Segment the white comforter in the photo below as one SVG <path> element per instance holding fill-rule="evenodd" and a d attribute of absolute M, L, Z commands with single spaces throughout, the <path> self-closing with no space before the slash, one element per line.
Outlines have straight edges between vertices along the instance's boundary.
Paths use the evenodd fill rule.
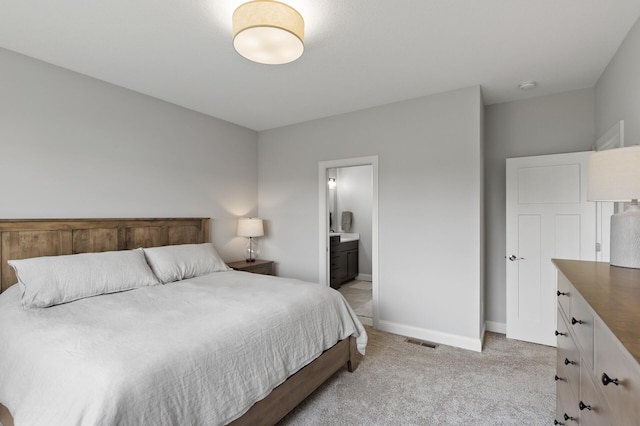
<path fill-rule="evenodd" d="M 358 350 L 364 354 L 367 337 L 362 324 L 339 293 L 325 286 L 269 276 L 230 271 L 217 273 L 174 283 L 89 298 L 44 309 L 23 310 L 19 301 L 20 289 L 16 284 L 0 296 L 0 400 L 13 414 L 16 425 L 211 425 L 227 423 L 240 416 L 275 387 L 340 340 L 352 335 L 357 336 Z"/>

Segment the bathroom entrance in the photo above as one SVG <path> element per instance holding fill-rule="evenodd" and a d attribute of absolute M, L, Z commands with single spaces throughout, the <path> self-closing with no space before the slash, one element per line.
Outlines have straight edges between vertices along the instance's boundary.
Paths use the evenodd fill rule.
<path fill-rule="evenodd" d="M 374 313 L 377 306 L 377 213 L 377 156 L 364 158 L 341 160 L 320 163 L 320 177 L 323 187 L 320 191 L 321 195 L 321 222 L 320 226 L 321 240 L 321 281 L 340 291 L 363 323 L 374 326 L 376 316 Z"/>

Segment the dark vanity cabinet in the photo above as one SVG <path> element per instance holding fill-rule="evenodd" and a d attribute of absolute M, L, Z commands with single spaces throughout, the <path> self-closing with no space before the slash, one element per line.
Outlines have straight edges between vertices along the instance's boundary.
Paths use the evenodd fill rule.
<path fill-rule="evenodd" d="M 331 287 L 337 289 L 344 282 L 354 279 L 358 274 L 358 240 L 345 242 L 340 242 L 340 236 L 332 236 L 330 239 L 330 283 Z"/>

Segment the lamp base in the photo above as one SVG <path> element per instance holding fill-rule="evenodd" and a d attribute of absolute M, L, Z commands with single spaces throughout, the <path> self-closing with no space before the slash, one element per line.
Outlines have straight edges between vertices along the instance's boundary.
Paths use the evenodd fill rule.
<path fill-rule="evenodd" d="M 258 244 L 256 240 L 251 237 L 250 236 L 249 241 L 245 247 L 243 254 L 247 262 L 255 262 L 259 255 L 260 249 Z"/>
<path fill-rule="evenodd" d="M 622 213 L 614 214 L 611 218 L 610 253 L 610 264 L 615 266 L 640 269 L 640 210 L 637 205 L 631 205 L 629 209 Z"/>

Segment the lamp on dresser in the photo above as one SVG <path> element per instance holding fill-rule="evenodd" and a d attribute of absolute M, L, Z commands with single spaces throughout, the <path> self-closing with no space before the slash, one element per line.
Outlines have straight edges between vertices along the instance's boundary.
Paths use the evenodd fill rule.
<path fill-rule="evenodd" d="M 611 218 L 610 249 L 610 265 L 631 268 L 640 268 L 640 208 L 637 203 L 640 198 L 640 146 L 636 145 L 628 147 L 606 150 L 592 153 L 589 159 L 588 182 L 588 201 L 609 201 L 630 203 L 624 212 L 615 214 Z"/>
<path fill-rule="evenodd" d="M 244 256 L 247 262 L 255 262 L 256 259 L 259 253 L 259 248 L 254 238 L 259 237 L 264 235 L 263 220 L 258 218 L 239 218 L 238 225 L 237 235 L 241 237 L 248 237 L 249 241 L 244 251 Z"/>

